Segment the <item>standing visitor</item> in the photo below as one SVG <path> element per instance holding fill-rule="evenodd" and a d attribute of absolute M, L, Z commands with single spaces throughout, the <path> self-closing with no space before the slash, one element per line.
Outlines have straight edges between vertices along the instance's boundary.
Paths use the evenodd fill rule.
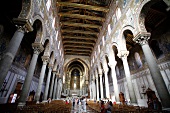
<path fill-rule="evenodd" d="M 84 112 L 86 112 L 86 98 L 84 96 L 82 99 L 82 107 Z"/>
<path fill-rule="evenodd" d="M 79 105 L 79 97 L 77 100 L 77 105 Z"/>
<path fill-rule="evenodd" d="M 120 92 L 119 95 L 119 97 L 121 104 L 125 105 L 125 102 L 124 93 Z"/>
<path fill-rule="evenodd" d="M 74 110 L 75 102 L 75 98 L 73 98 L 73 108 Z"/>
<path fill-rule="evenodd" d="M 66 104 L 69 104 L 69 100 L 66 99 Z"/>
<path fill-rule="evenodd" d="M 113 109 L 113 105 L 111 101 L 110 102 L 109 100 L 108 105 L 105 109 L 106 109 L 106 113 L 112 113 Z"/>
<path fill-rule="evenodd" d="M 47 103 L 51 103 L 51 98 L 48 98 Z"/>

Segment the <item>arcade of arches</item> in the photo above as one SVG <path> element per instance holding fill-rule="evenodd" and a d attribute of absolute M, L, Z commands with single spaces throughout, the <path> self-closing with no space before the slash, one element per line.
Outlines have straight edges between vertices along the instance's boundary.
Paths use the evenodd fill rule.
<path fill-rule="evenodd" d="M 56 99 L 62 99 L 66 97 L 78 97 L 85 96 L 90 99 L 94 100 L 98 100 L 106 98 L 119 103 L 119 93 L 123 92 L 126 100 L 132 104 L 136 104 L 140 106 L 147 106 L 147 98 L 146 91 L 148 88 L 154 91 L 159 100 L 162 104 L 163 108 L 170 108 L 170 94 L 170 7 L 170 0 L 21 0 L 6 0 L 3 4 L 4 8 L 0 10 L 1 17 L 0 18 L 0 103 L 8 103 L 11 93 L 17 94 L 16 102 L 18 102 L 18 106 L 24 106 L 31 91 L 35 93 L 33 100 L 37 102 L 45 101 L 49 98 Z"/>

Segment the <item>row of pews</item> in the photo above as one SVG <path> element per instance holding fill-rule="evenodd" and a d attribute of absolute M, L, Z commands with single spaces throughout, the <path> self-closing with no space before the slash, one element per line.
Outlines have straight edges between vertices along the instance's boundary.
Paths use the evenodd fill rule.
<path fill-rule="evenodd" d="M 65 101 L 61 100 L 54 100 L 50 102 L 51 103 L 45 102 L 37 104 L 34 102 L 28 102 L 25 106 L 19 107 L 17 107 L 17 103 L 16 103 L 10 104 L 12 103 L 6 104 L 0 104 L 0 113 L 71 113 L 72 105 L 72 103 L 70 103 L 66 104 Z"/>
<path fill-rule="evenodd" d="M 45 102 L 45 103 L 34 104 L 30 104 L 22 107 L 18 107 L 16 111 L 14 112 L 17 113 L 71 113 L 71 109 L 72 105 L 71 103 L 67 104 L 66 105 L 65 101 L 61 100 L 53 100 L 55 101 L 51 101 L 50 103 Z"/>
<path fill-rule="evenodd" d="M 127 105 L 113 104 L 113 109 L 112 113 L 170 113 L 168 111 L 156 110 L 149 109 L 145 107 L 134 106 L 132 105 Z M 97 112 L 95 113 L 100 113 L 101 112 L 100 103 L 95 102 L 91 101 L 88 101 L 87 103 L 89 107 L 95 111 Z"/>
<path fill-rule="evenodd" d="M 101 112 L 100 104 L 98 103 L 96 103 L 92 101 L 87 101 L 87 104 L 89 108 L 93 109 L 94 112 L 99 113 Z"/>

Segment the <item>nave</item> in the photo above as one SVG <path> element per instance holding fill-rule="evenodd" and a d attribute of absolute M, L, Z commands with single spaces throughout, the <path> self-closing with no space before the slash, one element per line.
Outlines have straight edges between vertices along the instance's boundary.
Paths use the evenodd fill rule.
<path fill-rule="evenodd" d="M 170 94 L 170 27 L 170 7 L 169 0 L 21 0 L 12 1 L 7 0 L 3 5 L 5 9 L 1 10 L 0 25 L 0 104 L 7 106 L 7 109 L 14 105 L 19 106 L 18 112 L 22 111 L 49 112 L 71 112 L 72 108 L 71 104 L 66 110 L 65 103 L 45 103 L 25 105 L 32 95 L 29 93 L 34 92 L 34 97 L 30 99 L 36 102 L 47 101 L 48 97 L 53 100 L 75 95 L 80 96 L 84 95 L 88 98 L 96 101 L 107 98 L 120 103 L 119 94 L 122 91 L 126 100 L 134 104 L 147 107 L 149 99 L 146 92 L 148 88 L 155 92 L 156 98 L 161 102 L 163 109 L 170 109 Z M 119 112 L 126 109 L 118 109 Z M 15 99 L 17 102 L 12 104 Z M 5 109 L 3 106 L 0 110 Z M 151 98 L 151 101 L 155 100 Z"/>

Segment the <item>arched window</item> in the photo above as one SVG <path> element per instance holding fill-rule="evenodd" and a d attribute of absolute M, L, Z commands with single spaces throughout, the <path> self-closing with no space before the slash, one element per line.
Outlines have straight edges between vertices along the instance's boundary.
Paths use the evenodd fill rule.
<path fill-rule="evenodd" d="M 124 8 L 126 6 L 127 2 L 127 0 L 124 0 L 123 2 Z"/>
<path fill-rule="evenodd" d="M 46 5 L 48 12 L 51 5 L 51 0 L 48 0 L 46 4 Z"/>
<path fill-rule="evenodd" d="M 160 49 L 159 44 L 157 40 L 152 40 L 150 45 L 157 59 L 160 58 L 163 54 L 162 50 Z"/>
<path fill-rule="evenodd" d="M 138 3 L 139 1 L 140 0 L 135 0 L 135 3 Z"/>
<path fill-rule="evenodd" d="M 109 23 L 108 28 L 108 32 L 110 36 L 111 30 L 111 25 Z"/>
<path fill-rule="evenodd" d="M 58 50 L 60 46 L 60 40 L 58 44 Z"/>
<path fill-rule="evenodd" d="M 121 12 L 120 8 L 117 8 L 116 11 L 116 15 L 118 21 L 121 16 Z"/>
<path fill-rule="evenodd" d="M 142 67 L 142 63 L 139 53 L 135 52 L 134 56 L 136 61 L 136 63 L 139 69 L 140 68 Z"/>
<path fill-rule="evenodd" d="M 75 69 L 71 72 L 71 89 L 79 89 L 80 87 L 80 74 L 79 70 Z"/>
<path fill-rule="evenodd" d="M 58 36 L 58 30 L 56 33 L 56 38 L 55 38 L 57 42 Z"/>
<path fill-rule="evenodd" d="M 98 45 L 98 51 L 100 54 L 100 45 Z"/>

